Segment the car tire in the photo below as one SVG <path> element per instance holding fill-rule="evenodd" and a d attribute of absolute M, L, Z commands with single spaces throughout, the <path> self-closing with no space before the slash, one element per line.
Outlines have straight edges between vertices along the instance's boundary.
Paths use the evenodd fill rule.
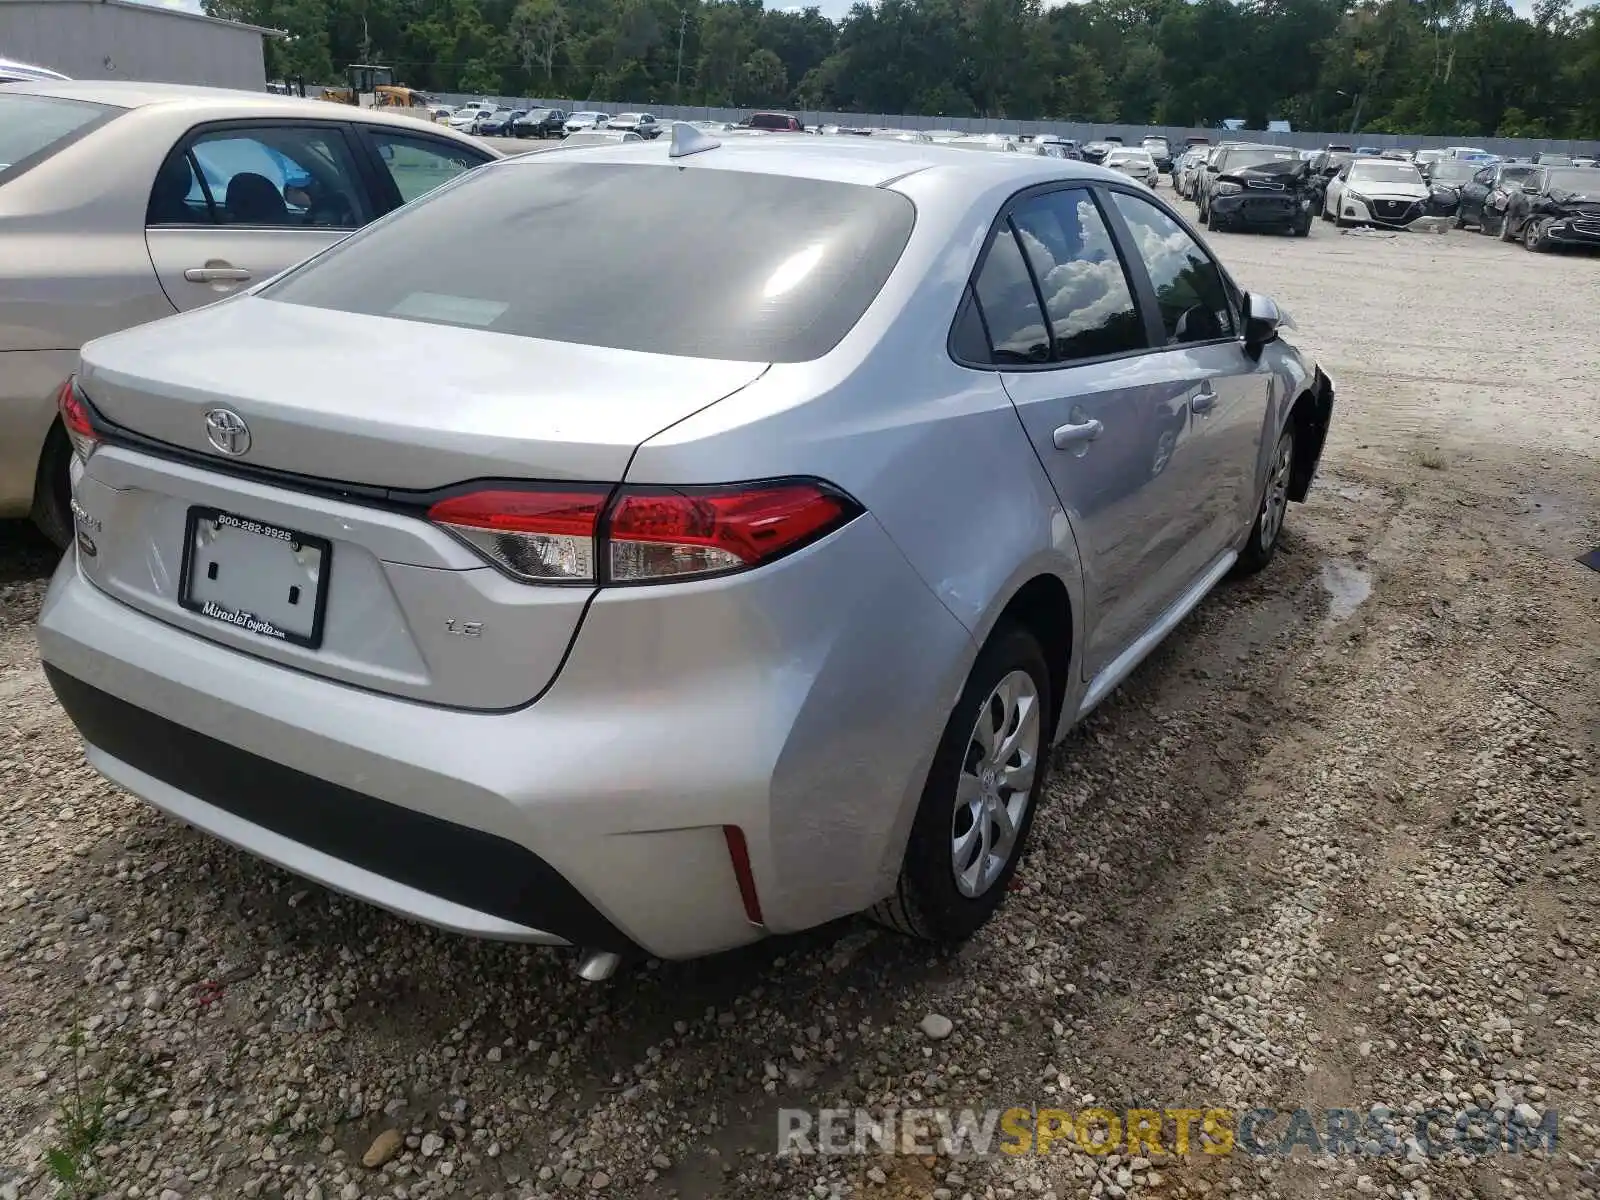
<path fill-rule="evenodd" d="M 1531 219 L 1525 224 L 1522 236 L 1522 243 L 1525 249 L 1531 252 L 1543 252 L 1546 248 L 1543 223 L 1535 219 Z"/>
<path fill-rule="evenodd" d="M 912 826 L 894 893 L 868 911 L 875 920 L 906 935 L 937 942 L 960 942 L 978 931 L 1000 906 L 1025 848 L 1047 771 L 1053 723 L 1049 669 L 1037 638 L 1020 626 L 1002 622 L 979 653 L 938 745 Z M 1008 760 L 996 758 L 1013 736 L 1019 744 Z M 1008 792 L 1003 779 L 1013 771 L 1023 786 Z M 993 849 L 1011 831 L 1003 859 Z M 987 729 L 989 750 L 979 732 Z"/>
<path fill-rule="evenodd" d="M 1493 227 L 1489 214 L 1489 210 L 1485 209 L 1478 223 L 1478 232 L 1484 236 L 1496 236 L 1496 231 Z"/>
<path fill-rule="evenodd" d="M 1288 503 L 1288 488 L 1292 476 L 1294 453 L 1293 427 L 1284 430 L 1273 452 L 1256 517 L 1232 570 L 1232 575 L 1241 578 L 1256 574 L 1267 566 L 1274 556 L 1285 522 Z"/>
<path fill-rule="evenodd" d="M 56 547 L 65 549 L 73 539 L 74 523 L 71 510 L 70 466 L 72 449 L 61 422 L 57 420 L 52 424 L 41 453 L 30 516 L 36 526 Z"/>
<path fill-rule="evenodd" d="M 1500 240 L 1506 242 L 1513 242 L 1517 240 L 1512 231 L 1509 213 L 1503 215 L 1499 234 Z"/>
<path fill-rule="evenodd" d="M 1222 222 L 1217 216 L 1214 209 L 1210 209 L 1205 215 L 1203 219 L 1207 229 L 1212 232 L 1219 232 L 1223 230 L 1224 226 Z"/>

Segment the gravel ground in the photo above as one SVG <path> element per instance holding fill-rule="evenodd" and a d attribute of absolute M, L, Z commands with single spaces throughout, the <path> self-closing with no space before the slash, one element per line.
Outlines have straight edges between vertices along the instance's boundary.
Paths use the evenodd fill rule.
<path fill-rule="evenodd" d="M 699 963 L 643 966 L 600 986 L 580 984 L 563 955 L 442 935 L 326 892 L 176 825 L 96 778 L 37 668 L 31 631 L 51 557 L 19 526 L 0 531 L 0 1200 L 68 1194 L 153 1198 L 527 1196 L 834 1197 L 1200 1196 L 1594 1197 L 1600 1189 L 1597 752 L 1600 737 L 1600 577 L 1572 561 L 1600 541 L 1597 260 L 1536 255 L 1476 236 L 1345 237 L 1320 224 L 1309 241 L 1224 234 L 1212 240 L 1246 285 L 1277 295 L 1342 387 L 1335 429 L 1311 503 L 1293 511 L 1281 557 L 1262 578 L 1221 589 L 1061 750 L 1030 854 L 1000 921 L 957 955 L 939 956 L 856 921 Z M 1092 1155 L 776 1158 L 777 1109 L 843 1106 L 1343 1107 L 1414 1142 L 1387 1156 Z M 1416 1113 L 1474 1107 L 1527 1123 L 1560 1115 L 1554 1153 L 1425 1156 L 1413 1139 Z"/>

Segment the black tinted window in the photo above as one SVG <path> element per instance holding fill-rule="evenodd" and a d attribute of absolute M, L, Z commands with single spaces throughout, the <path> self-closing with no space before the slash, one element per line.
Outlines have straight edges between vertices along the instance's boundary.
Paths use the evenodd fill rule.
<path fill-rule="evenodd" d="M 654 353 L 754 361 L 803 361 L 824 355 L 853 327 L 887 280 L 912 231 L 915 210 L 904 195 L 854 184 L 695 167 L 560 161 L 554 156 L 499 165 L 427 196 L 400 216 L 350 240 L 262 293 L 275 300 L 366 314 L 476 327 L 500 333 Z"/>
<path fill-rule="evenodd" d="M 1123 192 L 1115 192 L 1113 198 L 1127 226 L 1154 288 L 1167 344 L 1172 345 L 1213 340 L 1232 336 L 1235 327 L 1221 270 L 1192 237 L 1168 215 L 1149 202 Z"/>
<path fill-rule="evenodd" d="M 1035 288 L 1009 223 L 998 231 L 976 282 L 976 293 L 987 325 L 996 363 L 1000 365 L 1044 363 L 1050 355 L 1049 335 L 1039 304 Z"/>
<path fill-rule="evenodd" d="M 1057 359 L 1066 361 L 1098 357 L 1144 348 L 1146 342 L 1144 327 L 1105 219 L 1087 190 L 1069 189 L 1032 198 L 1017 207 L 1012 218 L 1043 295 Z"/>

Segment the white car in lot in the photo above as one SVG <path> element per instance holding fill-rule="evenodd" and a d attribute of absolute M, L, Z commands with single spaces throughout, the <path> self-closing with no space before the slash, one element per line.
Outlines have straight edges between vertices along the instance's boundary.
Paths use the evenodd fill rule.
<path fill-rule="evenodd" d="M 1118 171 L 1147 185 L 1153 189 L 1159 186 L 1160 173 L 1152 156 L 1147 150 L 1130 148 L 1113 150 L 1105 157 L 1103 165 L 1109 169 Z"/>
<path fill-rule="evenodd" d="M 462 132 L 470 132 L 482 114 L 492 113 L 496 107 L 492 102 L 481 100 L 466 103 L 455 110 L 449 117 L 447 122 L 450 127 Z"/>
<path fill-rule="evenodd" d="M 607 128 L 610 121 L 609 114 L 596 111 L 578 111 L 571 114 L 563 127 L 568 134 Z"/>
<path fill-rule="evenodd" d="M 1432 189 L 1413 164 L 1396 160 L 1365 158 L 1347 163 L 1328 183 L 1325 195 L 1323 216 L 1325 220 L 1333 220 L 1342 228 L 1363 224 L 1400 228 L 1441 228 L 1450 222 L 1448 218 L 1428 214 L 1426 210 Z"/>

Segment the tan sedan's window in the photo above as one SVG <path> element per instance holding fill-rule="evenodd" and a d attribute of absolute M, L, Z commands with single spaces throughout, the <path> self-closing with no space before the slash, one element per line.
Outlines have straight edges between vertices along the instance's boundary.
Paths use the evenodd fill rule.
<path fill-rule="evenodd" d="M 147 216 L 148 225 L 234 225 L 288 228 L 353 228 L 368 222 L 373 214 L 341 129 L 251 127 L 209 131 L 195 138 L 165 163 L 152 190 Z"/>

